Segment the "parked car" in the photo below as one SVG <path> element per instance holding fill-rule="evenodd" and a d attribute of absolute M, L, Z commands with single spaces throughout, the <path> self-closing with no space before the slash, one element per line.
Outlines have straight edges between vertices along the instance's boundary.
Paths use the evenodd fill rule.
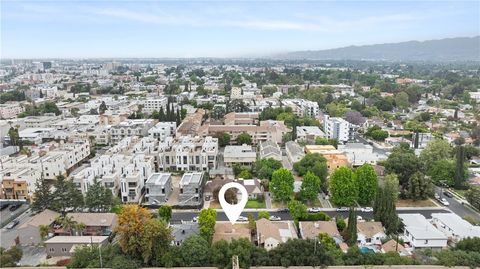
<path fill-rule="evenodd" d="M 440 203 L 441 203 L 445 206 L 449 206 L 449 203 L 445 198 L 441 198 L 443 199 L 440 199 Z"/>
<path fill-rule="evenodd" d="M 18 209 L 20 206 L 21 208 L 21 204 L 15 204 L 13 205 L 8 209 L 13 212 L 14 211 Z"/>
<path fill-rule="evenodd" d="M 19 221 L 17 220 L 15 220 L 13 221 L 5 227 L 8 229 L 11 229 L 15 227 L 15 226 L 19 224 Z"/>
<path fill-rule="evenodd" d="M 348 207 L 339 207 L 335 210 L 338 212 L 348 212 L 349 211 Z"/>
<path fill-rule="evenodd" d="M 314 208 L 309 208 L 307 209 L 309 213 L 317 213 L 321 211 L 321 209 L 317 207 L 312 207 Z"/>
<path fill-rule="evenodd" d="M 434 196 L 435 199 L 440 199 L 440 195 L 437 193 L 435 193 Z"/>
<path fill-rule="evenodd" d="M 269 220 L 274 221 L 279 221 L 282 219 L 280 217 L 276 216 L 271 216 L 270 215 Z"/>
<path fill-rule="evenodd" d="M 289 209 L 287 208 L 281 208 L 277 210 L 277 212 L 282 213 L 288 213 L 289 211 Z"/>
<path fill-rule="evenodd" d="M 248 221 L 248 218 L 243 216 L 239 216 L 237 220 L 238 221 Z"/>
<path fill-rule="evenodd" d="M 365 212 L 373 212 L 373 208 L 371 207 L 365 207 L 360 209 L 362 210 L 360 211 Z"/>
<path fill-rule="evenodd" d="M 443 194 L 448 197 L 451 198 L 453 198 L 453 194 L 450 192 L 446 191 L 445 190 Z"/>
<path fill-rule="evenodd" d="M 9 207 L 10 204 L 4 204 L 0 206 L 0 211 L 2 211 Z"/>
<path fill-rule="evenodd" d="M 192 222 L 198 222 L 198 218 L 200 217 L 196 216 L 192 219 Z"/>

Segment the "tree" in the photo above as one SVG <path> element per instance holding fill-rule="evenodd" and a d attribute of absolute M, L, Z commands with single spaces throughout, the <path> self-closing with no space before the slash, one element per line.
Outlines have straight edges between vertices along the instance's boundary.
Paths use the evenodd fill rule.
<path fill-rule="evenodd" d="M 388 132 L 383 130 L 377 125 L 370 127 L 365 134 L 365 136 L 370 137 L 375 140 L 378 141 L 383 141 L 389 136 Z"/>
<path fill-rule="evenodd" d="M 335 170 L 332 174 L 330 178 L 330 198 L 332 202 L 336 205 L 341 206 L 353 206 L 358 198 L 358 188 L 355 175 L 352 170 L 348 167 L 340 167 Z"/>
<path fill-rule="evenodd" d="M 308 216 L 307 208 L 304 204 L 298 201 L 294 200 L 288 203 L 288 207 L 290 214 L 294 220 L 298 221 L 299 220 L 306 218 L 307 214 Z"/>
<path fill-rule="evenodd" d="M 329 235 L 326 233 L 320 233 L 318 236 L 318 240 L 321 246 L 322 245 L 325 249 L 327 251 L 331 251 L 337 249 L 336 243 L 334 239 Z"/>
<path fill-rule="evenodd" d="M 446 160 L 451 158 L 453 149 L 447 141 L 442 139 L 434 139 L 428 143 L 426 147 L 421 151 L 419 159 L 421 163 L 424 170 L 427 174 L 435 163 L 441 160 Z"/>
<path fill-rule="evenodd" d="M 326 160 L 322 155 L 316 153 L 314 154 L 307 154 L 298 162 L 293 165 L 294 170 L 301 176 L 303 176 L 309 171 L 313 172 L 313 174 L 321 179 L 322 185 L 322 189 L 326 191 L 327 185 L 326 181 L 328 170 Z"/>
<path fill-rule="evenodd" d="M 218 142 L 220 147 L 225 147 L 225 146 L 230 144 L 230 141 L 231 137 L 228 133 L 224 132 L 225 133 L 219 133 L 214 136 L 217 138 L 218 138 Z"/>
<path fill-rule="evenodd" d="M 41 107 L 41 109 L 43 113 L 53 113 L 57 116 L 61 114 L 63 114 L 62 113 L 58 107 L 57 107 L 56 103 L 50 101 L 46 101 L 48 102 L 43 103 Z"/>
<path fill-rule="evenodd" d="M 359 126 L 363 125 L 365 123 L 366 119 L 359 111 L 348 111 L 345 115 L 345 120 L 352 124 Z"/>
<path fill-rule="evenodd" d="M 456 148 L 456 159 L 455 180 L 455 188 L 461 188 L 464 186 L 466 178 L 465 176 L 464 169 L 465 169 L 464 162 L 465 160 L 464 149 L 462 145 L 458 145 Z"/>
<path fill-rule="evenodd" d="M 0 247 L 0 263 L 1 267 L 15 267 L 17 264 L 21 259 L 23 255 L 23 251 L 19 248 L 15 246 L 14 246 L 7 250 L 6 250 L 2 247 Z"/>
<path fill-rule="evenodd" d="M 247 179 L 251 179 L 252 177 L 252 175 L 249 170 L 245 169 L 243 169 L 238 176 L 240 178 Z"/>
<path fill-rule="evenodd" d="M 216 212 L 214 209 L 208 208 L 210 209 L 202 209 L 200 212 L 198 220 L 199 226 L 200 235 L 210 244 L 212 240 L 214 232 L 216 221 Z"/>
<path fill-rule="evenodd" d="M 395 103 L 398 108 L 404 109 L 409 107 L 410 105 L 408 98 L 408 94 L 402 91 L 402 92 L 399 93 L 395 95 Z"/>
<path fill-rule="evenodd" d="M 480 187 L 471 187 L 470 190 L 467 191 L 466 196 L 467 201 L 475 208 L 478 210 L 480 210 Z"/>
<path fill-rule="evenodd" d="M 306 175 L 304 177 L 302 181 L 301 187 L 300 194 L 303 200 L 309 201 L 313 201 L 318 198 L 318 194 L 320 190 L 321 185 L 321 181 L 319 177 L 315 176 L 312 172 L 308 171 Z"/>
<path fill-rule="evenodd" d="M 412 149 L 409 149 L 402 146 L 396 146 L 392 151 L 385 162 L 386 173 L 395 173 L 398 177 L 400 184 L 404 186 L 408 183 L 408 180 L 411 175 L 420 170 L 421 166 L 419 161 Z"/>
<path fill-rule="evenodd" d="M 464 149 L 465 158 L 469 160 L 476 156 L 479 156 L 480 154 L 480 149 L 477 147 L 470 145 L 466 145 L 465 144 Z"/>
<path fill-rule="evenodd" d="M 39 230 L 39 233 L 42 240 L 43 240 L 48 236 L 49 230 L 49 226 L 45 225 L 40 225 L 38 226 Z"/>
<path fill-rule="evenodd" d="M 398 216 L 396 212 L 396 202 L 398 198 L 398 177 L 394 174 L 388 174 L 385 178 L 383 185 L 378 188 L 373 208 L 374 212 L 374 217 L 375 221 L 380 221 L 386 229 L 387 234 L 395 234 L 398 230 L 400 223 Z"/>
<path fill-rule="evenodd" d="M 158 215 L 160 219 L 168 223 L 170 220 L 172 216 L 172 207 L 169 205 L 162 205 L 158 210 Z"/>
<path fill-rule="evenodd" d="M 254 217 L 252 213 L 250 211 L 247 215 L 248 221 L 248 226 L 251 231 L 251 232 L 253 236 L 256 232 L 256 222 Z"/>
<path fill-rule="evenodd" d="M 101 103 L 98 110 L 100 115 L 103 115 L 108 109 L 106 105 L 105 101 L 101 101 L 103 102 Z"/>
<path fill-rule="evenodd" d="M 357 241 L 357 216 L 354 207 L 350 207 L 348 221 L 347 229 L 345 233 L 346 241 L 346 242 L 349 246 L 353 246 L 356 245 Z"/>
<path fill-rule="evenodd" d="M 243 133 L 239 135 L 238 134 L 237 140 L 236 138 L 237 144 L 242 145 L 244 144 L 251 145 L 252 141 L 252 137 L 247 133 Z"/>
<path fill-rule="evenodd" d="M 259 219 L 263 218 L 268 220 L 270 217 L 270 215 L 268 211 L 259 211 L 258 214 L 258 219 Z"/>
<path fill-rule="evenodd" d="M 221 119 L 225 116 L 226 112 L 225 108 L 222 106 L 214 106 L 214 108 L 212 110 L 211 115 L 213 119 L 217 120 Z"/>
<path fill-rule="evenodd" d="M 416 173 L 412 175 L 409 179 L 407 187 L 407 197 L 414 200 L 424 200 L 426 199 L 433 194 L 433 185 L 430 178 L 425 176 L 422 172 L 416 172 Z"/>
<path fill-rule="evenodd" d="M 432 180 L 435 184 L 438 184 L 443 183 L 448 185 L 449 186 L 453 186 L 455 183 L 455 171 L 456 167 L 455 163 L 451 160 L 445 160 L 439 160 L 434 163 L 433 164 L 428 171 L 428 176 L 430 176 Z"/>
<path fill-rule="evenodd" d="M 8 130 L 8 134 L 10 141 L 10 145 L 15 146 L 21 146 L 21 140 L 20 140 L 18 128 L 10 127 L 9 132 Z"/>
<path fill-rule="evenodd" d="M 336 217 L 336 223 L 337 229 L 341 232 L 346 228 L 346 224 L 344 218 L 340 215 Z"/>
<path fill-rule="evenodd" d="M 53 193 L 53 208 L 65 214 L 66 210 L 70 208 L 74 210 L 80 208 L 84 205 L 83 194 L 78 190 L 73 182 L 69 180 L 65 180 L 65 176 L 60 175 L 56 177 L 56 181 L 54 184 L 55 191 Z"/>
<path fill-rule="evenodd" d="M 53 196 L 51 192 L 50 187 L 46 180 L 42 179 L 38 179 L 35 184 L 35 188 L 34 197 L 32 204 L 32 210 L 35 212 L 40 212 L 46 210 L 44 209 L 52 208 Z"/>
<path fill-rule="evenodd" d="M 188 267 L 206 266 L 210 265 L 211 249 L 207 240 L 202 236 L 191 236 L 185 240 L 182 244 L 180 248 L 181 258 L 182 258 L 183 266 Z"/>
<path fill-rule="evenodd" d="M 480 237 L 469 237 L 464 239 L 463 239 L 460 241 L 455 245 L 455 249 L 458 250 L 468 251 L 480 253 Z"/>
<path fill-rule="evenodd" d="M 256 162 L 256 173 L 258 178 L 262 179 L 266 179 L 270 180 L 273 173 L 275 171 L 283 167 L 282 163 L 279 161 L 272 158 L 268 158 L 266 159 L 260 159 L 260 160 Z"/>
<path fill-rule="evenodd" d="M 375 197 L 378 186 L 378 181 L 376 173 L 372 165 L 366 163 L 355 170 L 356 174 L 356 178 L 358 189 L 358 203 L 364 206 L 371 205 L 371 204 Z"/>
<path fill-rule="evenodd" d="M 292 173 L 288 169 L 282 168 L 275 171 L 272 175 L 272 179 L 269 186 L 271 191 L 276 199 L 281 201 L 286 202 L 290 201 L 293 195 L 294 185 L 294 179 Z"/>
<path fill-rule="evenodd" d="M 111 190 L 102 185 L 99 181 L 95 178 L 93 183 L 88 189 L 85 196 L 85 204 L 89 211 L 94 212 L 108 212 L 113 205 L 113 196 Z"/>

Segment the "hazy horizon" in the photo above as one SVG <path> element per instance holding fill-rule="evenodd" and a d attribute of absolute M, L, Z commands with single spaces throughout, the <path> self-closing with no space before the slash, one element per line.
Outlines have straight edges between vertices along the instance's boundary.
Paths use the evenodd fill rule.
<path fill-rule="evenodd" d="M 100 1 L 78 0 L 74 1 L 56 0 L 39 1 L 19 0 L 1 0 L 1 58 L 38 58 L 201 58 L 252 58 L 293 51 L 331 49 L 340 47 L 427 40 L 460 37 L 471 37 L 480 35 L 480 3 L 476 1 L 367 1 L 357 2 L 341 1 L 337 2 L 327 1 L 316 2 L 308 1 L 150 1 Z"/>

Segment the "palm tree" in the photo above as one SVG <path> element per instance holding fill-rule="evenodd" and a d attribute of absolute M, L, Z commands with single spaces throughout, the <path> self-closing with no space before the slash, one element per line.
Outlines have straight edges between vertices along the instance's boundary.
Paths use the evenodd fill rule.
<path fill-rule="evenodd" d="M 56 223 L 61 225 L 64 231 L 68 231 L 71 236 L 73 233 L 73 228 L 75 228 L 77 224 L 77 222 L 73 220 L 73 218 L 72 217 L 64 216 L 60 216 L 55 219 L 55 221 Z"/>
<path fill-rule="evenodd" d="M 39 225 L 39 232 L 42 240 L 43 240 L 48 236 L 49 230 L 49 226 L 45 225 Z"/>
<path fill-rule="evenodd" d="M 74 228 L 76 232 L 76 234 L 81 236 L 83 235 L 83 231 L 86 227 L 87 226 L 83 223 L 78 223 L 74 225 Z"/>

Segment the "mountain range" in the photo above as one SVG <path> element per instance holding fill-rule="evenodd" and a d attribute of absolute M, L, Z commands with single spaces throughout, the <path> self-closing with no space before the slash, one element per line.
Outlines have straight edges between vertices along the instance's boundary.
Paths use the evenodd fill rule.
<path fill-rule="evenodd" d="M 439 62 L 462 61 L 480 61 L 480 35 L 473 37 L 462 37 L 423 41 L 409 41 L 405 42 L 343 47 L 339 48 L 322 50 L 302 51 L 297 51 L 274 55 L 273 58 L 282 59 L 328 60 L 361 60 L 384 61 L 430 61 Z"/>

